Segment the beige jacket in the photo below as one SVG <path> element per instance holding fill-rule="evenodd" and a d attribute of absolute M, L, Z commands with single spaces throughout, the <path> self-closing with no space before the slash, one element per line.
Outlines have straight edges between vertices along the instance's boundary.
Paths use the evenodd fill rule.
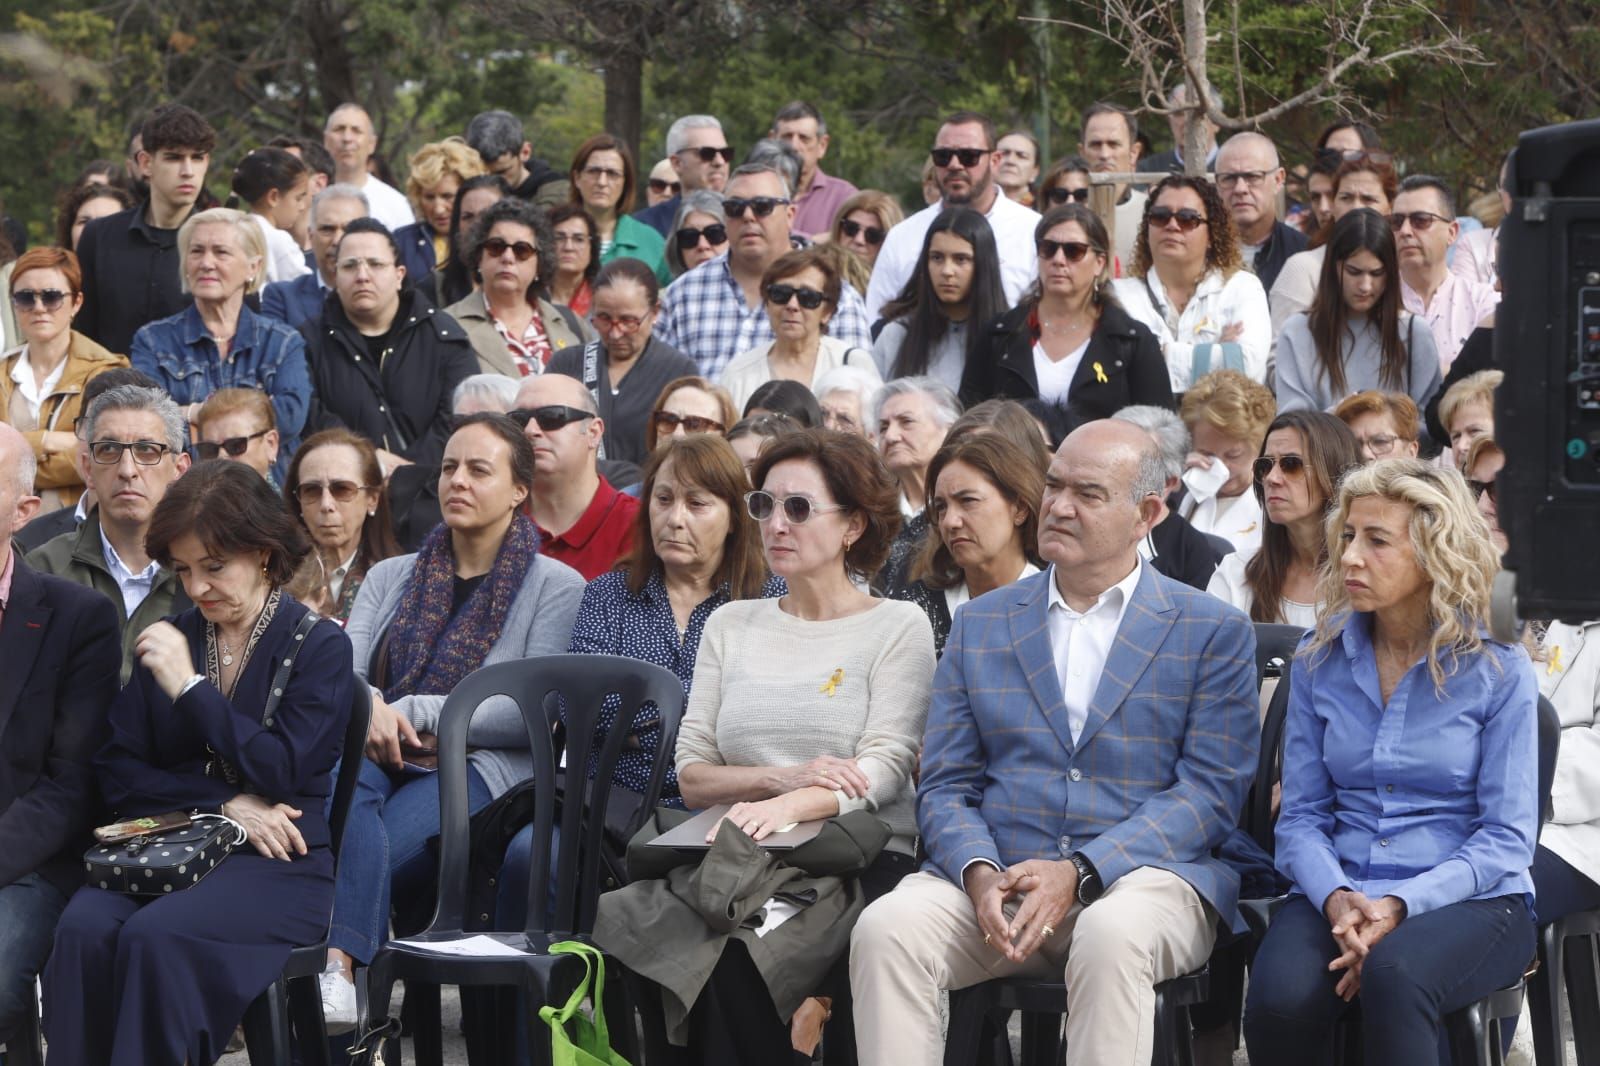
<path fill-rule="evenodd" d="M 71 335 L 65 368 L 60 379 L 41 405 L 38 429 L 23 433 L 33 448 L 38 465 L 36 488 L 43 490 L 56 490 L 59 506 L 74 506 L 83 490 L 83 482 L 77 467 L 75 450 L 46 452 L 42 444 L 45 431 L 72 432 L 74 420 L 82 414 L 81 394 L 89 379 L 105 370 L 130 365 L 127 357 L 110 352 L 85 336 L 74 331 Z M 12 375 L 23 355 L 23 348 L 19 347 L 0 356 L 0 421 L 7 421 L 10 404 L 16 385 Z"/>
<path fill-rule="evenodd" d="M 522 375 L 489 315 L 482 291 L 475 291 L 445 309 L 464 329 L 478 359 L 482 372 L 518 378 Z M 580 346 L 597 337 L 592 327 L 580 317 L 564 308 L 559 308 L 541 297 L 537 302 L 538 312 L 554 353 L 573 346 Z"/>

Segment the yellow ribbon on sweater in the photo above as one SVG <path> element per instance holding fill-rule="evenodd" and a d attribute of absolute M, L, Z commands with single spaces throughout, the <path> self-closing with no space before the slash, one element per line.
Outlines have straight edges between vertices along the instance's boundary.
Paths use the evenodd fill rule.
<path fill-rule="evenodd" d="M 830 677 L 821 687 L 819 691 L 831 698 L 835 695 L 837 687 L 841 684 L 844 678 L 844 672 L 843 668 L 836 668 Z"/>

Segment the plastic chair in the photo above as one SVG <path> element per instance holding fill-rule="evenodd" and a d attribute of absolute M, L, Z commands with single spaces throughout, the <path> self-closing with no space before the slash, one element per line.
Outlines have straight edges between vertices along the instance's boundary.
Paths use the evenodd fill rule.
<path fill-rule="evenodd" d="M 393 1030 L 387 1014 L 395 980 L 423 986 L 514 987 L 520 999 L 528 1045 L 535 1063 L 550 1062 L 549 1034 L 540 1039 L 537 1011 L 541 1005 L 564 1002 L 582 976 L 581 960 L 548 954 L 548 945 L 562 939 L 582 939 L 593 926 L 599 893 L 601 841 L 611 781 L 640 706 L 652 701 L 660 713 L 661 737 L 642 805 L 647 812 L 658 802 L 685 703 L 682 684 L 671 672 L 651 664 L 619 656 L 557 655 L 492 665 L 467 676 L 445 700 L 438 729 L 441 824 L 437 906 L 429 927 L 406 942 L 391 941 L 378 952 L 368 971 L 368 1017 Z M 467 809 L 466 740 L 471 715 L 485 702 L 498 696 L 515 700 L 528 730 L 536 785 L 532 823 L 535 841 L 548 841 L 559 826 L 559 848 L 532 848 L 525 929 L 479 933 L 518 951 L 516 956 L 456 956 L 430 950 L 426 945 L 461 940 L 468 926 L 469 822 Z M 419 1063 L 438 1062 L 440 1051 L 437 1010 L 424 1010 L 416 1016 L 415 1052 Z M 568 769 L 564 800 L 558 804 L 556 726 L 563 708 Z M 601 737 L 596 737 L 600 712 L 607 696 L 615 694 L 622 704 Z M 553 913 L 547 913 L 552 872 L 556 888 Z M 631 1043 L 632 1023 L 613 1028 Z M 584 774 L 592 759 L 596 762 L 592 778 Z M 508 1048 L 494 1061 L 511 1061 Z M 370 1043 L 362 1061 L 373 1059 Z"/>
<path fill-rule="evenodd" d="M 1578 1063 L 1586 1065 L 1600 1062 L 1600 941 L 1600 909 L 1567 916 L 1539 927 L 1539 969 L 1527 983 L 1537 1066 L 1564 1066 L 1567 1033 L 1562 1014 L 1562 999 L 1568 1000 Z"/>
<path fill-rule="evenodd" d="M 242 1023 L 251 1066 L 291 1066 L 296 1048 L 302 1066 L 330 1066 L 329 1045 L 318 980 L 326 964 L 327 940 L 317 943 L 294 948 L 280 976 L 248 1007 Z M 371 715 L 370 691 L 358 676 L 352 686 L 353 694 L 330 811 L 330 845 L 337 863 L 346 820 L 358 778 Z M 292 1044 L 291 1024 L 300 1041 Z"/>

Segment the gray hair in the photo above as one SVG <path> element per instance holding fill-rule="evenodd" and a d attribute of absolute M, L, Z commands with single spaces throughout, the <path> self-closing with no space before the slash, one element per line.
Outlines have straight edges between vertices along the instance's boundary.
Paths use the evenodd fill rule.
<path fill-rule="evenodd" d="M 459 410 L 464 401 L 474 398 L 491 401 L 503 412 L 511 410 L 515 405 L 520 382 L 505 375 L 490 373 L 480 373 L 464 378 L 453 390 L 451 405 L 453 411 Z"/>
<path fill-rule="evenodd" d="M 798 153 L 788 143 L 772 138 L 765 138 L 755 142 L 745 160 L 745 164 L 769 164 L 777 168 L 784 178 L 789 189 L 797 188 L 803 163 Z"/>
<path fill-rule="evenodd" d="M 475 115 L 470 121 L 465 132 L 465 141 L 475 150 L 486 165 L 508 154 L 520 154 L 525 135 L 522 122 L 509 112 L 502 110 L 492 110 Z"/>
<path fill-rule="evenodd" d="M 676 232 L 685 226 L 689 215 L 694 212 L 711 215 L 721 224 L 726 225 L 726 215 L 724 210 L 722 193 L 706 188 L 683 192 L 666 241 L 666 258 L 674 275 L 681 274 L 684 270 L 682 255 L 676 240 Z"/>
<path fill-rule="evenodd" d="M 881 419 L 882 408 L 889 399 L 898 395 L 920 394 L 926 397 L 934 420 L 947 429 L 962 413 L 962 406 L 954 391 L 933 376 L 920 375 L 898 378 L 884 384 L 873 399 L 872 408 L 872 422 L 875 427 Z"/>
<path fill-rule="evenodd" d="M 364 191 L 356 186 L 346 183 L 333 183 L 318 192 L 312 199 L 309 216 L 309 223 L 314 229 L 319 209 L 324 203 L 335 200 L 352 200 L 360 203 L 363 216 L 370 216 L 370 203 Z"/>
<path fill-rule="evenodd" d="M 188 247 L 194 230 L 200 225 L 213 224 L 227 225 L 232 228 L 245 255 L 258 261 L 256 269 L 245 291 L 251 293 L 258 292 L 265 287 L 267 280 L 267 265 L 265 240 L 260 225 L 249 214 L 230 208 L 218 207 L 192 214 L 180 227 L 177 238 L 180 282 L 183 292 L 188 293 L 187 266 Z"/>
<path fill-rule="evenodd" d="M 876 395 L 884 385 L 862 367 L 846 364 L 829 369 L 817 381 L 813 392 L 819 399 L 828 393 L 838 391 L 846 391 L 856 394 L 861 401 L 863 412 L 873 410 Z"/>
<path fill-rule="evenodd" d="M 1166 408 L 1153 405 L 1132 405 L 1120 409 L 1111 416 L 1115 420 L 1129 423 L 1145 430 L 1154 443 L 1159 455 L 1162 485 L 1168 480 L 1182 476 L 1187 455 L 1190 449 L 1190 434 L 1180 417 Z"/>
<path fill-rule="evenodd" d="M 680 117 L 670 125 L 666 138 L 666 156 L 674 157 L 685 149 L 688 131 L 695 129 L 711 129 L 722 130 L 722 125 L 716 117 L 704 114 L 693 114 Z"/>
<path fill-rule="evenodd" d="M 1170 91 L 1167 98 L 1168 104 L 1172 106 L 1180 106 L 1187 97 L 1187 81 L 1180 81 Z M 1212 106 L 1219 112 L 1224 111 L 1224 100 L 1215 85 L 1208 82 L 1207 87 L 1207 96 Z"/>
<path fill-rule="evenodd" d="M 774 161 L 762 160 L 764 161 L 747 161 L 730 172 L 727 184 L 731 185 L 734 180 L 741 177 L 763 174 L 771 174 L 777 178 L 782 188 L 783 198 L 791 198 L 794 186 L 778 163 Z"/>
<path fill-rule="evenodd" d="M 122 385 L 108 389 L 91 402 L 85 416 L 84 440 L 91 442 L 96 439 L 97 422 L 100 416 L 107 411 L 147 411 L 155 414 L 162 420 L 166 438 L 164 442 L 174 453 L 181 452 L 184 446 L 186 423 L 184 414 L 177 403 L 160 388 L 134 385 Z"/>

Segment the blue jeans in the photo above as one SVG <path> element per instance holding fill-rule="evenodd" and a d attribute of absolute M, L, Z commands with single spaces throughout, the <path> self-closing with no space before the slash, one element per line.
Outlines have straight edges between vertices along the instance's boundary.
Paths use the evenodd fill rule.
<path fill-rule="evenodd" d="M 412 900 L 426 894 L 437 875 L 436 856 L 427 843 L 441 831 L 437 774 L 392 773 L 363 758 L 341 845 L 329 942 L 330 947 L 344 951 L 362 964 L 369 963 L 387 937 L 391 899 Z M 492 798 L 487 785 L 469 763 L 467 775 L 469 812 L 474 814 L 486 807 Z"/>
<path fill-rule="evenodd" d="M 6 1040 L 16 1035 L 36 1008 L 35 982 L 51 951 L 57 924 L 69 898 L 54 885 L 36 872 L 0 888 L 0 1040 Z"/>
<path fill-rule="evenodd" d="M 1364 965 L 1358 1001 L 1362 1008 L 1361 1035 L 1367 1064 L 1416 1066 L 1441 1062 L 1442 1017 L 1518 980 L 1534 951 L 1534 926 L 1525 904 L 1517 895 L 1458 903 L 1406 919 L 1373 948 Z M 1303 896 L 1290 899 L 1273 921 L 1252 967 L 1244 1021 L 1245 1038 L 1251 1066 L 1331 1062 L 1333 1027 L 1351 1006 L 1333 993 L 1342 972 L 1329 972 L 1326 965 L 1338 956 L 1326 917 Z"/>
<path fill-rule="evenodd" d="M 530 824 L 522 827 L 508 846 L 500 869 L 494 928 L 502 930 L 520 930 L 525 928 L 534 826 Z M 546 901 L 547 915 L 554 913 L 556 902 L 555 857 L 559 851 L 560 826 L 552 826 L 550 849 L 550 875 Z"/>
<path fill-rule="evenodd" d="M 1535 907 L 1539 924 L 1543 925 L 1574 913 L 1600 908 L 1600 887 L 1545 847 L 1538 847 L 1531 871 L 1535 887 Z"/>

